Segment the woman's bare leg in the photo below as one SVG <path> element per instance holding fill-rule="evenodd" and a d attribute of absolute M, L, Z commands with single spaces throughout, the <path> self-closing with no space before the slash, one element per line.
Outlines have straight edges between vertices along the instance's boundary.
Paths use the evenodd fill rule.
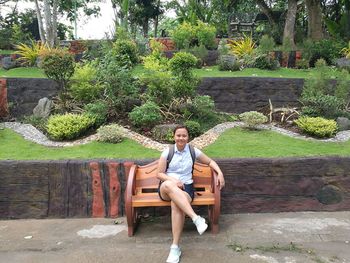
<path fill-rule="evenodd" d="M 185 215 L 183 211 L 172 201 L 171 204 L 171 218 L 172 228 L 173 240 L 173 244 L 178 245 L 179 245 L 179 243 L 180 239 L 184 224 L 185 219 Z"/>

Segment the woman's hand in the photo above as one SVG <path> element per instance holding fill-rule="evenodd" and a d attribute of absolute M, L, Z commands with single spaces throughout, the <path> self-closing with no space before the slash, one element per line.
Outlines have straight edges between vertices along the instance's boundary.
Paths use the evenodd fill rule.
<path fill-rule="evenodd" d="M 224 178 L 223 173 L 218 173 L 218 175 L 216 185 L 220 187 L 220 191 L 225 185 L 225 181 Z"/>

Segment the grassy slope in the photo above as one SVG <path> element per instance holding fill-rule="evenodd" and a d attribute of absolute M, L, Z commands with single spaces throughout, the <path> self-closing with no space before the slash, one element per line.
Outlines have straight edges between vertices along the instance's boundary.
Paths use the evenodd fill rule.
<path fill-rule="evenodd" d="M 146 148 L 131 140 L 127 139 L 118 144 L 113 144 L 94 142 L 87 144 L 78 146 L 59 148 L 47 147 L 27 141 L 13 131 L 8 129 L 0 130 L 0 159 L 5 160 L 45 160 L 68 159 L 76 159 L 105 158 L 120 158 L 135 159 L 154 158 L 159 157 L 160 152 Z"/>
<path fill-rule="evenodd" d="M 222 134 L 214 144 L 208 146 L 204 150 L 209 156 L 217 158 L 254 157 L 278 157 L 301 156 L 310 156 L 333 155 L 350 156 L 350 141 L 343 143 L 332 143 L 308 141 L 293 138 L 275 133 L 271 131 L 248 131 L 238 128 L 228 130 Z M 24 140 L 21 136 L 10 130 L 9 129 L 0 130 L 0 160 L 41 160 L 72 159 L 115 158 L 136 159 L 157 158 L 160 156 L 160 152 L 148 149 L 135 142 L 130 140 L 126 140 L 119 144 L 113 144 L 93 142 L 85 145 L 61 148 L 56 148 L 46 147 Z"/>
<path fill-rule="evenodd" d="M 9 70 L 0 69 L 0 77 L 20 78 L 46 78 L 42 70 L 36 67 L 18 67 L 20 68 L 16 68 Z"/>
<path fill-rule="evenodd" d="M 301 156 L 318 156 L 331 155 L 350 156 L 350 141 L 343 143 L 337 143 L 313 141 L 308 141 L 301 139 L 296 139 L 270 131 L 263 130 L 261 131 L 248 131 L 238 128 L 231 129 L 223 133 L 214 144 L 208 146 L 203 150 L 210 156 L 220 158 L 243 157 L 278 157 Z"/>

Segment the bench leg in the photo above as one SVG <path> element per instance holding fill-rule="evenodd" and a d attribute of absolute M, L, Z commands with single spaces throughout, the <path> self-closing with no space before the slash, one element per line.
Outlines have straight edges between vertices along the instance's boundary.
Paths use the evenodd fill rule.
<path fill-rule="evenodd" d="M 219 226 L 218 222 L 219 220 L 220 210 L 214 205 L 212 205 L 208 207 L 209 221 L 210 219 L 211 230 L 212 234 L 217 234 L 219 231 Z"/>
<path fill-rule="evenodd" d="M 128 205 L 126 205 L 126 213 L 128 228 L 128 236 L 130 237 L 134 235 L 138 222 L 138 217 L 137 212 L 135 208 Z"/>

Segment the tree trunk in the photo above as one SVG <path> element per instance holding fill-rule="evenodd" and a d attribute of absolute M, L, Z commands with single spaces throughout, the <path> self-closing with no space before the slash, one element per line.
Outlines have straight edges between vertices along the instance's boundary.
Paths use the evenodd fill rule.
<path fill-rule="evenodd" d="M 321 7 L 320 2 L 320 1 L 321 0 L 305 0 L 308 14 L 308 37 L 313 40 L 319 40 L 323 39 L 322 17 Z"/>
<path fill-rule="evenodd" d="M 295 30 L 295 25 L 297 9 L 297 0 L 288 0 L 288 8 L 287 15 L 284 28 L 283 39 L 283 46 L 290 47 L 294 50 L 295 50 L 294 34 Z"/>
<path fill-rule="evenodd" d="M 44 29 L 43 24 L 42 18 L 39 5 L 38 0 L 35 0 L 35 6 L 37 15 L 38 23 L 39 32 L 40 38 L 42 43 L 45 44 L 46 42 L 46 34 Z"/>
<path fill-rule="evenodd" d="M 50 1 L 48 0 L 44 0 L 44 16 L 46 31 L 46 36 L 47 42 L 50 47 L 53 47 L 54 45 L 53 29 L 52 18 L 50 3 Z"/>
<path fill-rule="evenodd" d="M 273 17 L 271 8 L 268 7 L 264 0 L 256 0 L 257 4 L 261 10 L 267 17 L 269 22 L 272 27 L 273 28 L 277 28 L 277 24 Z"/>
<path fill-rule="evenodd" d="M 56 47 L 58 44 L 58 39 L 57 35 L 58 27 L 57 22 L 58 4 L 58 0 L 53 0 L 52 17 L 52 30 L 53 42 Z"/>
<path fill-rule="evenodd" d="M 148 19 L 145 18 L 143 22 L 142 27 L 145 39 L 146 38 L 148 38 L 149 25 L 147 24 L 149 23 Z"/>

